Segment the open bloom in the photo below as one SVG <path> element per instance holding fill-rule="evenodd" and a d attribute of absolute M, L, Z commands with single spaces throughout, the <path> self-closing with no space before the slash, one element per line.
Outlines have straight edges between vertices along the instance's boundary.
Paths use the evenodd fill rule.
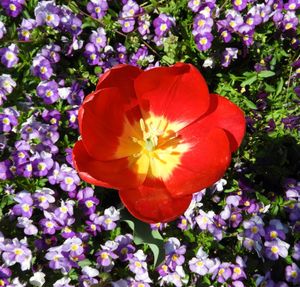
<path fill-rule="evenodd" d="M 73 151 L 74 165 L 82 179 L 92 184 L 118 189 L 122 202 L 135 217 L 150 223 L 171 221 L 184 212 L 190 204 L 193 193 L 211 185 L 222 177 L 230 163 L 231 153 L 237 149 L 241 142 L 245 131 L 245 121 L 243 113 L 239 108 L 224 97 L 209 93 L 205 80 L 196 68 L 190 64 L 178 63 L 171 67 L 160 67 L 145 71 L 129 65 L 119 65 L 106 72 L 99 80 L 96 91 L 87 96 L 79 110 L 78 118 L 81 138 L 75 145 Z"/>

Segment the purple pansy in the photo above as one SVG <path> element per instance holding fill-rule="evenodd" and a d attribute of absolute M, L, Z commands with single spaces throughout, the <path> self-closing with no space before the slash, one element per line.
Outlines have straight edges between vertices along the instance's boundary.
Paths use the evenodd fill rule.
<path fill-rule="evenodd" d="M 0 51 L 1 63 L 7 67 L 7 68 L 11 68 L 15 66 L 18 62 L 19 60 L 18 55 L 19 51 L 18 47 L 14 44 L 12 44 L 6 48 L 4 48 L 0 49 Z"/>

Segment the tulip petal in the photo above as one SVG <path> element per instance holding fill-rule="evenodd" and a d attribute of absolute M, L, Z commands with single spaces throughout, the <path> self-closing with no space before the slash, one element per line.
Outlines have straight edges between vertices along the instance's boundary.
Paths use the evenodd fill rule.
<path fill-rule="evenodd" d="M 147 158 L 126 158 L 118 159 L 110 161 L 100 161 L 96 160 L 88 154 L 83 143 L 84 142 L 80 140 L 76 142 L 76 143 L 73 149 L 73 159 L 74 165 L 80 176 L 83 180 L 94 185 L 117 189 L 122 188 L 130 188 L 135 187 L 143 183 L 146 177 L 148 170 Z M 139 167 L 137 173 L 137 166 Z"/>
<path fill-rule="evenodd" d="M 96 87 L 96 91 L 104 88 L 113 87 L 118 87 L 122 92 L 124 97 L 128 104 L 131 100 L 136 98 L 135 94 L 133 80 L 140 74 L 144 72 L 138 68 L 130 65 L 123 64 L 115 66 L 106 72 L 100 77 Z"/>
<path fill-rule="evenodd" d="M 138 188 L 126 189 L 120 189 L 119 194 L 121 199 L 123 203 L 132 215 L 141 220 L 145 222 L 151 223 L 166 222 L 171 221 L 175 219 L 183 213 L 188 207 L 192 199 L 191 195 L 184 196 L 179 198 L 172 198 L 169 192 L 166 188 L 162 181 L 150 179 L 146 179 L 143 185 L 139 186 Z"/>
<path fill-rule="evenodd" d="M 209 127 L 218 127 L 224 129 L 227 133 L 230 144 L 231 150 L 233 152 L 237 150 L 241 143 L 245 133 L 246 124 L 245 120 L 245 116 L 242 110 L 236 105 L 224 97 L 216 94 L 211 94 L 210 107 L 206 114 L 201 117 L 198 121 L 201 122 L 202 128 Z"/>
<path fill-rule="evenodd" d="M 137 96 L 140 104 L 144 119 L 148 118 L 150 113 L 158 116 L 162 116 L 166 118 L 170 121 L 181 123 L 185 126 L 195 120 L 206 112 L 209 106 L 209 95 L 208 88 L 204 79 L 198 70 L 190 64 L 179 63 L 171 67 L 159 67 L 148 70 L 141 74 L 135 79 L 134 84 Z"/>
<path fill-rule="evenodd" d="M 212 129 L 207 131 L 200 128 L 197 122 L 180 131 L 180 137 L 182 137 L 183 141 L 190 144 L 190 149 L 182 154 L 179 165 L 173 170 L 172 174 L 165 182 L 166 187 L 174 197 L 179 197 L 199 191 L 213 184 L 223 176 L 230 163 L 231 157 L 230 147 L 228 138 L 224 130 L 219 128 Z"/>
<path fill-rule="evenodd" d="M 89 95 L 79 110 L 79 124 L 83 142 L 87 151 L 91 157 L 97 160 L 112 160 L 126 157 L 139 152 L 141 147 L 135 142 L 132 139 L 132 137 L 142 137 L 141 131 L 139 127 L 139 120 L 141 117 L 139 106 L 129 107 L 124 102 L 124 97 L 118 88 L 106 88 Z"/>

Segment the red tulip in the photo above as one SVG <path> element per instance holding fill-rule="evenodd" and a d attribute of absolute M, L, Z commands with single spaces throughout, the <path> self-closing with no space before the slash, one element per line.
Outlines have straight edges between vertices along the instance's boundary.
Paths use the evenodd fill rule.
<path fill-rule="evenodd" d="M 239 147 L 245 132 L 245 119 L 242 110 L 224 97 L 209 93 L 205 80 L 197 69 L 190 64 L 178 63 L 171 67 L 160 67 L 145 71 L 131 65 L 120 65 L 113 68 L 100 77 L 96 91 L 87 96 L 79 110 L 78 116 L 81 138 L 75 145 L 73 151 L 74 164 L 81 178 L 87 182 L 95 185 L 118 189 L 122 202 L 133 215 L 143 221 L 151 223 L 171 221 L 184 212 L 190 204 L 193 193 L 211 185 L 223 176 L 231 161 L 231 154 Z"/>

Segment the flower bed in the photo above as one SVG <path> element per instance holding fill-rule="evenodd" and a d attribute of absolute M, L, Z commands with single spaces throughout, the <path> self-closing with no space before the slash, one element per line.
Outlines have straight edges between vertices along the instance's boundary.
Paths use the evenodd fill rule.
<path fill-rule="evenodd" d="M 202 286 L 300 286 L 300 195 L 299 172 L 300 89 L 299 82 L 300 72 L 299 1 L 266 0 L 200 1 L 154 1 L 111 0 L 71 1 L 3 0 L 0 4 L 0 218 L 0 286 Z M 80 178 L 72 162 L 72 150 L 79 136 L 78 125 L 78 109 L 87 95 L 94 91 L 99 77 L 117 64 L 129 64 L 145 70 L 160 66 L 171 66 L 178 62 L 191 63 L 199 69 L 208 84 L 210 92 L 222 95 L 232 101 L 244 111 L 247 124 L 246 135 L 240 147 L 232 156 L 232 162 L 224 177 L 210 187 L 195 193 L 191 204 L 184 214 L 170 223 L 145 224 L 132 217 L 124 208 L 116 190 L 90 185 Z"/>

